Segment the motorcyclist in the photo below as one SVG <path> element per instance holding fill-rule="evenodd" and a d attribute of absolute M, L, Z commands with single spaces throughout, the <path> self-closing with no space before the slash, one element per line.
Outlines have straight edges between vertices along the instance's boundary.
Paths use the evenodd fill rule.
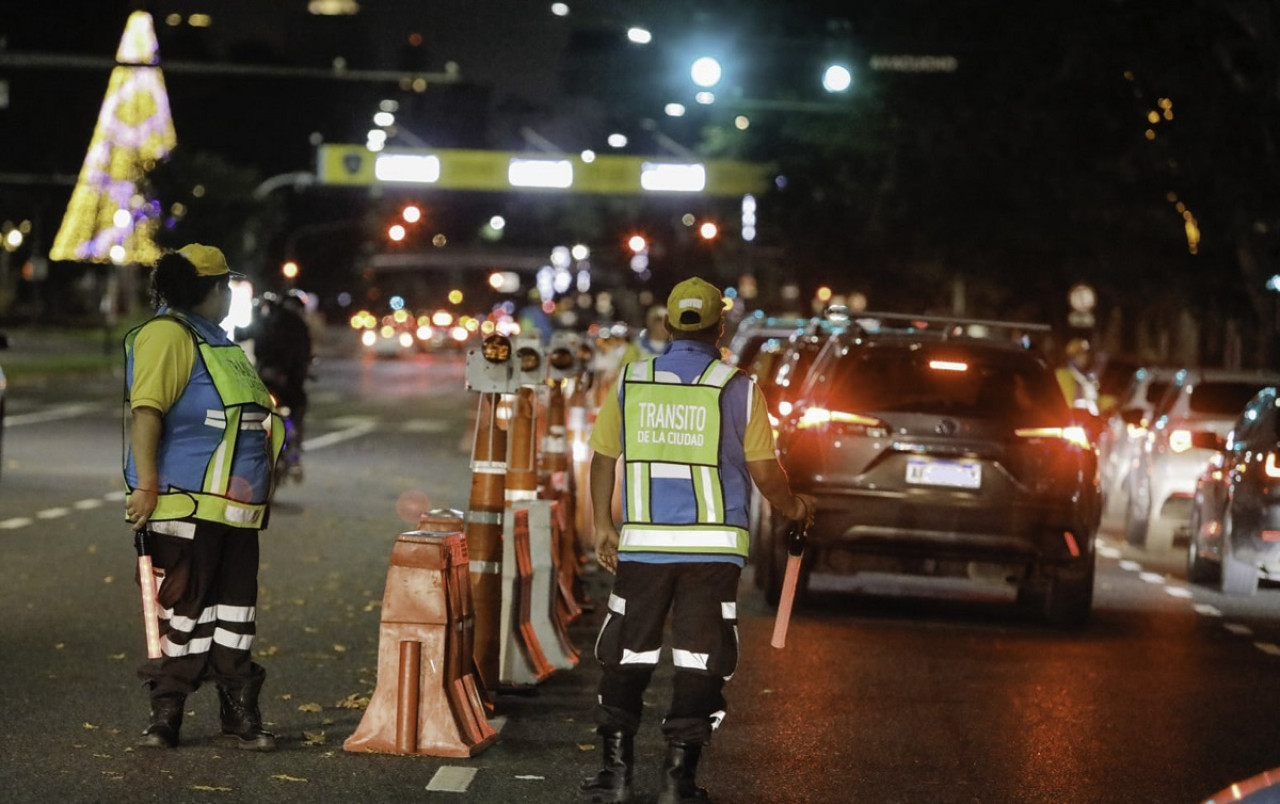
<path fill-rule="evenodd" d="M 301 451 L 308 400 L 305 386 L 314 356 L 310 330 L 304 316 L 306 294 L 297 290 L 291 290 L 282 297 L 265 294 L 259 305 L 254 345 L 258 373 L 277 403 L 282 413 L 292 424 L 282 457 L 287 476 L 298 481 L 302 480 Z"/>

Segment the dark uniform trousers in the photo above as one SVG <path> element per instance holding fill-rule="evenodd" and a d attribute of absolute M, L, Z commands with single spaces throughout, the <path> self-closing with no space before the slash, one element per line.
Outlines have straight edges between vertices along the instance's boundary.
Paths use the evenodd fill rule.
<path fill-rule="evenodd" d="M 738 659 L 736 596 L 741 569 L 735 564 L 722 562 L 648 563 L 620 560 L 606 616 L 595 646 L 595 655 L 603 670 L 596 720 L 601 727 L 634 735 L 640 724 L 644 693 L 654 672 L 663 643 L 664 626 L 670 612 L 672 661 L 675 667 L 671 705 L 661 727 L 668 740 L 699 745 L 707 743 L 726 712 L 723 685 L 733 673 Z"/>
<path fill-rule="evenodd" d="M 200 521 L 196 523 L 193 539 L 154 533 L 147 538 L 154 568 L 163 572 L 157 588 L 163 657 L 145 662 L 138 670 L 139 677 L 152 685 L 152 695 L 171 693 L 191 694 L 208 679 L 233 689 L 266 672 L 250 658 L 255 627 L 259 557 L 259 531 Z"/>

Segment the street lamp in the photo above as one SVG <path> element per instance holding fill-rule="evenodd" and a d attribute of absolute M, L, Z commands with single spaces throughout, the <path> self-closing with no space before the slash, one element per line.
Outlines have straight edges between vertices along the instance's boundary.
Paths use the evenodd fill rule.
<path fill-rule="evenodd" d="M 830 64 L 824 71 L 822 79 L 822 86 L 828 93 L 838 93 L 847 92 L 852 84 L 852 74 L 849 68 L 842 64 Z"/>
<path fill-rule="evenodd" d="M 717 85 L 722 77 L 722 68 L 718 60 L 708 55 L 697 59 L 692 63 L 690 73 L 692 80 L 696 85 L 705 89 L 709 89 Z"/>

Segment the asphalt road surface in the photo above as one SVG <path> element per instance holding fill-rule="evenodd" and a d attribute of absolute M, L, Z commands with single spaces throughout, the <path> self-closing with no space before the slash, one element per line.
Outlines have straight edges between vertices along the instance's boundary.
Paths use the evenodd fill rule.
<path fill-rule="evenodd" d="M 590 713 L 598 674 L 588 654 L 601 611 L 587 612 L 569 627 L 581 661 L 533 687 L 494 695 L 498 741 L 471 759 L 354 754 L 342 749 L 375 685 L 381 598 L 392 545 L 426 507 L 466 508 L 469 483 L 467 427 L 476 400 L 464 390 L 458 358 L 370 361 L 337 352 L 318 365 L 303 482 L 281 490 L 263 546 L 256 654 L 269 673 L 262 701 L 265 719 L 281 739 L 279 751 L 261 756 L 219 744 L 215 693 L 204 689 L 189 698 L 181 748 L 169 752 L 132 747 L 146 721 L 147 697 L 132 672 L 145 653 L 131 539 L 122 519 L 119 379 L 80 375 L 37 386 L 11 388 L 0 487 L 0 691 L 0 796 L 14 802 L 570 801 L 577 782 L 598 764 Z M 704 758 L 700 780 L 719 802 L 1192 802 L 1279 764 L 1280 588 L 1264 586 L 1258 597 L 1241 601 L 1186 582 L 1179 555 L 1136 552 L 1109 534 L 1101 549 L 1094 621 L 1078 634 L 1056 631 L 1016 612 L 1011 593 L 964 584 L 816 578 L 813 599 L 795 614 L 786 650 L 768 647 L 773 612 L 745 576 L 740 604 L 742 660 L 728 691 L 730 713 Z M 654 801 L 662 748 L 657 727 L 668 695 L 664 670 L 649 692 L 646 724 L 638 744 L 638 801 Z M 587 584 L 597 602 L 607 594 L 607 577 L 592 573 Z"/>

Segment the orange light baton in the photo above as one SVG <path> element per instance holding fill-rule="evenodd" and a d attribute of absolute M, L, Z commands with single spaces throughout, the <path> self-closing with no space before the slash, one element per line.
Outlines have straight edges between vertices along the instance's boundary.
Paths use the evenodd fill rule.
<path fill-rule="evenodd" d="M 788 557 L 771 642 L 772 648 L 783 649 L 786 644 L 786 637 L 803 556 L 807 531 L 804 521 L 793 521 L 788 527 L 786 534 Z"/>
<path fill-rule="evenodd" d="M 135 544 L 138 556 L 138 571 L 141 593 L 148 659 L 161 658 L 162 654 L 160 642 L 156 583 L 151 558 L 146 544 L 144 531 L 140 530 L 135 533 Z"/>

